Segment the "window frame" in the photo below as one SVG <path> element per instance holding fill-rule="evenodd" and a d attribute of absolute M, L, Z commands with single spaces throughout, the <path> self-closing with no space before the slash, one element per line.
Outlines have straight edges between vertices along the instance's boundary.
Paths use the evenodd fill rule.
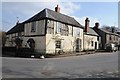
<path fill-rule="evenodd" d="M 31 32 L 36 32 L 36 21 L 32 22 L 31 23 Z"/>
<path fill-rule="evenodd" d="M 47 23 L 47 34 L 54 34 L 54 21 L 52 20 L 48 20 Z"/>
<path fill-rule="evenodd" d="M 76 29 L 76 36 L 80 36 L 80 29 L 78 29 L 80 28 Z"/>
<path fill-rule="evenodd" d="M 69 35 L 69 28 L 67 24 L 62 24 L 65 26 L 62 26 L 62 30 L 61 34 L 67 36 Z"/>
<path fill-rule="evenodd" d="M 94 41 L 91 41 L 91 45 L 93 48 L 94 44 Z"/>
<path fill-rule="evenodd" d="M 57 23 L 57 33 L 61 33 L 62 31 L 62 23 L 58 22 Z"/>
<path fill-rule="evenodd" d="M 55 47 L 57 48 L 61 48 L 61 40 L 57 40 L 55 43 Z"/>
<path fill-rule="evenodd" d="M 110 40 L 112 40 L 112 36 L 110 34 L 109 39 Z"/>

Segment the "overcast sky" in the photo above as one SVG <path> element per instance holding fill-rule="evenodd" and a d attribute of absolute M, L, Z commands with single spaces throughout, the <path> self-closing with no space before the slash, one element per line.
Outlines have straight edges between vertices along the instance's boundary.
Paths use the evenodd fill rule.
<path fill-rule="evenodd" d="M 2 5 L 2 29 L 3 31 L 7 31 L 11 28 L 16 24 L 17 18 L 18 16 L 19 21 L 22 22 L 28 19 L 39 12 L 45 8 L 50 8 L 48 9 L 54 10 L 54 9 L 56 6 L 58 4 L 60 8 L 60 13 L 62 13 L 70 16 L 75 18 L 80 24 L 84 25 L 84 21 L 87 16 L 90 20 L 90 26 L 93 27 L 95 22 L 99 22 L 101 27 L 102 25 L 115 26 L 113 25 L 118 26 L 118 2 L 3 2 Z"/>

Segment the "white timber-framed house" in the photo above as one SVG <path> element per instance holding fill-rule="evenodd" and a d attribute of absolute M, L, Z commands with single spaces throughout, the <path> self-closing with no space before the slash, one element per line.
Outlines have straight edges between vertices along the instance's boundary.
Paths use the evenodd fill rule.
<path fill-rule="evenodd" d="M 69 52 L 78 51 L 78 52 L 83 50 L 83 26 L 78 23 L 73 17 L 70 17 L 61 13 L 60 14 L 60 9 L 57 4 L 57 6 L 54 11 L 46 8 L 37 14 L 27 20 L 22 23 L 17 24 L 16 26 L 9 31 L 8 30 L 7 36 L 8 38 L 6 44 L 8 46 L 15 46 L 15 44 L 13 45 L 14 44 L 9 45 L 8 42 L 11 39 L 11 42 L 13 39 L 9 36 L 12 36 L 14 34 L 18 34 L 18 32 L 22 34 L 23 34 L 22 37 L 17 36 L 17 37 L 22 39 L 22 47 L 30 47 L 31 43 L 34 44 L 34 48 L 36 52 L 44 53 L 48 54 L 52 54 L 61 52 Z M 17 31 L 13 29 L 20 24 L 22 24 L 22 29 L 23 30 L 19 31 L 21 29 L 16 28 L 19 30 Z M 12 33 L 8 33 L 11 31 L 13 31 Z M 20 25 L 19 28 L 21 28 Z M 29 46 L 26 45 L 28 44 Z"/>

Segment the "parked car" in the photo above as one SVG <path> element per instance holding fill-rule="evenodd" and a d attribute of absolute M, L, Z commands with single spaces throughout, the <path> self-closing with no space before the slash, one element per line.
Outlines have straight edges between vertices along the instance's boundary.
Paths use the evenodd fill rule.
<path fill-rule="evenodd" d="M 107 44 L 106 47 L 106 51 L 110 52 L 114 52 L 112 51 L 116 52 L 118 49 L 118 48 L 116 44 Z"/>

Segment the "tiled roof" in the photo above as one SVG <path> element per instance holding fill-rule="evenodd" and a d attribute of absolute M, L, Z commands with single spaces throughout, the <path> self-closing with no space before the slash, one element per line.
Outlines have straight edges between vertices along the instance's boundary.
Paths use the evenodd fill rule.
<path fill-rule="evenodd" d="M 82 25 L 81 25 L 72 17 L 62 14 L 58 12 L 56 12 L 52 10 L 46 8 L 34 16 L 24 22 L 25 23 L 26 23 L 39 20 L 42 19 L 48 18 L 54 20 L 64 23 L 76 26 L 76 27 L 80 27 L 83 28 Z"/>

